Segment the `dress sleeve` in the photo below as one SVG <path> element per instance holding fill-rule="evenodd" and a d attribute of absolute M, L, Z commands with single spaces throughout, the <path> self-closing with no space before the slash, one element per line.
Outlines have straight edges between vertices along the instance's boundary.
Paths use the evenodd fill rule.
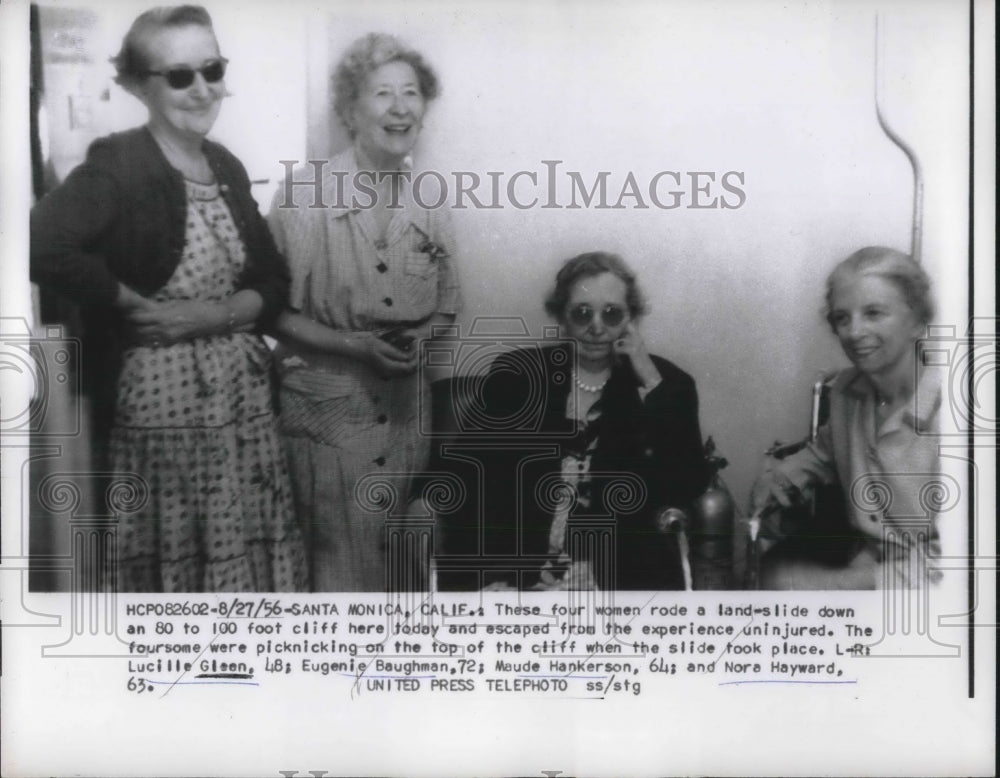
<path fill-rule="evenodd" d="M 699 401 L 694 380 L 684 372 L 676 375 L 668 375 L 642 400 L 641 423 L 647 442 L 647 450 L 655 460 L 658 473 L 662 474 L 655 487 L 662 505 L 683 508 L 700 495 L 708 485 L 708 473 L 704 458 L 699 418 Z"/>
<path fill-rule="evenodd" d="M 817 432 L 816 440 L 808 442 L 802 449 L 782 459 L 766 458 L 767 464 L 759 479 L 766 482 L 778 475 L 792 484 L 803 494 L 807 494 L 818 485 L 834 483 L 837 479 L 832 452 L 831 434 L 829 425 L 823 425 Z M 760 532 L 761 537 L 764 541 L 763 549 L 767 549 L 785 535 L 782 525 L 782 511 L 769 510 L 764 512 Z"/>
<path fill-rule="evenodd" d="M 432 239 L 439 244 L 446 254 L 440 258 L 440 264 L 438 274 L 438 294 L 437 313 L 452 315 L 459 313 L 462 307 L 462 301 L 459 277 L 456 263 L 457 249 L 451 217 L 447 207 L 435 211 L 434 235 Z"/>
<path fill-rule="evenodd" d="M 303 221 L 301 209 L 306 208 L 297 198 L 300 192 L 294 192 L 292 202 L 288 203 L 283 192 L 279 189 L 273 197 L 267 220 L 272 235 L 278 250 L 284 257 L 289 271 L 289 290 L 285 306 L 299 313 L 310 309 L 309 300 L 313 285 L 309 261 L 312 255 L 322 251 L 321 237 L 315 229 L 309 229 L 308 224 Z"/>
<path fill-rule="evenodd" d="M 807 443 L 803 448 L 781 460 L 776 460 L 770 469 L 783 475 L 800 491 L 806 492 L 818 485 L 835 483 L 837 479 L 836 470 L 832 452 L 831 433 L 829 425 L 824 425 L 818 430 L 816 440 Z"/>
<path fill-rule="evenodd" d="M 89 305 L 112 305 L 118 294 L 118 282 L 109 268 L 102 247 L 102 238 L 114 222 L 120 210 L 119 187 L 102 162 L 107 154 L 98 147 L 92 147 L 85 162 L 72 171 L 65 181 L 36 204 L 30 214 L 30 274 L 32 280 L 63 295 L 75 303 Z"/>

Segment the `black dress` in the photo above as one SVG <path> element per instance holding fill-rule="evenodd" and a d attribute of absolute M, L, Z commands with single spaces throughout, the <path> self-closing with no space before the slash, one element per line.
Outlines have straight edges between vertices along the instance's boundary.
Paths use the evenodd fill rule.
<path fill-rule="evenodd" d="M 568 342 L 529 348 L 498 356 L 484 380 L 465 382 L 464 398 L 449 398 L 473 409 L 457 422 L 451 435 L 433 445 L 431 470 L 459 476 L 465 488 L 462 503 L 442 518 L 443 540 L 437 562 L 439 588 L 469 590 L 500 581 L 524 590 L 537 585 L 540 573 L 558 563 L 550 554 L 550 531 L 561 500 L 558 487 L 568 457 L 589 455 L 588 493 L 569 510 L 567 549 L 572 559 L 588 559 L 601 588 L 632 590 L 682 589 L 684 582 L 676 538 L 657 531 L 655 518 L 664 507 L 684 508 L 707 487 L 708 475 L 703 456 L 694 379 L 665 359 L 652 357 L 663 380 L 643 398 L 630 365 L 616 364 L 587 425 L 566 416 L 574 355 Z"/>

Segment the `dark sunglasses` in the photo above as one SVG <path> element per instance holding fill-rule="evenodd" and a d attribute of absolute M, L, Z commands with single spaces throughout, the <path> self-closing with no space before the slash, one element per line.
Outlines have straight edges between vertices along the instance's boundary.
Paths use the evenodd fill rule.
<path fill-rule="evenodd" d="M 568 320 L 577 326 L 582 327 L 590 325 L 594 319 L 595 315 L 599 314 L 604 325 L 608 327 L 615 327 L 620 325 L 625 319 L 627 315 L 627 310 L 621 306 L 610 304 L 606 306 L 598 312 L 589 305 L 581 304 L 568 309 Z"/>
<path fill-rule="evenodd" d="M 142 74 L 147 76 L 155 75 L 164 77 L 171 88 L 179 90 L 189 88 L 194 82 L 196 73 L 200 73 L 207 84 L 217 83 L 225 77 L 226 67 L 229 60 L 221 58 L 199 68 L 192 68 L 185 66 L 179 66 L 163 71 L 147 70 Z"/>

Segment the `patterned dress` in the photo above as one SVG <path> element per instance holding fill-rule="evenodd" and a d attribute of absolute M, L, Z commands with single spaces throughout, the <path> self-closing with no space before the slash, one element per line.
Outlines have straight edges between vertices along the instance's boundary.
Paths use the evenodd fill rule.
<path fill-rule="evenodd" d="M 126 350 L 118 386 L 116 416 L 111 441 L 111 461 L 115 472 L 136 472 L 146 480 L 150 496 L 145 507 L 121 520 L 119 539 L 119 591 L 197 592 L 202 591 L 301 591 L 305 586 L 306 566 L 272 406 L 269 352 L 261 338 L 249 332 L 192 339 L 167 346 L 135 346 Z M 246 252 L 218 186 L 186 182 L 188 202 L 184 254 L 172 277 L 152 298 L 160 302 L 183 300 L 223 300 L 236 291 Z"/>
<path fill-rule="evenodd" d="M 598 444 L 597 434 L 601 412 L 599 403 L 595 403 L 587 412 L 581 412 L 571 391 L 567 399 L 566 419 L 574 419 L 581 423 L 578 434 L 563 444 L 565 453 L 561 461 L 561 477 L 568 493 L 555 510 L 549 534 L 548 552 L 549 557 L 542 566 L 539 583 L 532 588 L 537 590 L 588 589 L 597 588 L 592 566 L 588 560 L 574 560 L 571 555 L 572 549 L 567 548 L 567 538 L 571 509 L 575 506 L 585 511 L 591 507 L 592 499 L 591 465 L 593 456 Z"/>
<path fill-rule="evenodd" d="M 429 401 L 421 373 L 385 380 L 359 360 L 305 350 L 291 340 L 282 342 L 276 353 L 281 381 L 281 426 L 288 453 L 297 513 L 302 524 L 309 553 L 312 591 L 384 591 L 387 585 L 386 522 L 405 508 L 415 473 L 425 469 L 428 457 Z M 310 186 L 297 186 L 292 203 L 285 203 L 280 190 L 269 218 L 276 242 L 289 262 L 292 278 L 290 307 L 329 327 L 346 331 L 377 330 L 407 322 L 421 321 L 437 313 L 455 314 L 459 307 L 459 289 L 454 262 L 454 242 L 447 209 L 419 208 L 406 182 L 384 236 L 379 237 L 371 211 L 352 205 L 368 199 L 354 190 L 359 165 L 351 148 L 324 167 L 322 208 L 313 207 L 316 191 Z M 295 180 L 310 180 L 315 170 L 297 171 Z M 329 172 L 347 173 L 341 182 Z"/>

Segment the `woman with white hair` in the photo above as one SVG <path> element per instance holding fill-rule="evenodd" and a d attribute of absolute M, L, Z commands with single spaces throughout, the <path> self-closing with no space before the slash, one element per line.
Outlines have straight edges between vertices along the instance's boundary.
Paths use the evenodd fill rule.
<path fill-rule="evenodd" d="M 929 567 L 929 558 L 938 554 L 940 546 L 933 518 L 932 490 L 940 469 L 935 434 L 942 397 L 938 371 L 926 370 L 917 358 L 917 343 L 933 316 L 929 279 L 921 267 L 906 254 L 885 247 L 866 247 L 839 263 L 827 278 L 826 318 L 853 366 L 841 372 L 831 386 L 829 419 L 814 441 L 795 454 L 774 463 L 755 485 L 752 500 L 754 511 L 774 515 L 772 508 L 795 506 L 819 484 L 839 484 L 844 492 L 851 532 L 849 560 L 846 566 L 832 566 L 765 555 L 762 570 L 762 588 L 789 589 L 864 589 L 920 586 L 940 575 Z M 767 520 L 762 529 L 765 545 L 781 533 Z"/>
<path fill-rule="evenodd" d="M 413 474 L 424 469 L 430 449 L 420 429 L 427 429 L 429 404 L 420 401 L 427 388 L 418 367 L 419 341 L 431 337 L 433 325 L 452 322 L 460 303 L 454 262 L 455 247 L 447 208 L 425 209 L 409 182 L 409 156 L 420 134 L 428 105 L 438 94 L 438 79 L 421 55 L 390 35 L 370 34 L 352 43 L 333 73 L 334 111 L 352 138 L 352 144 L 323 167 L 323 205 L 315 208 L 313 187 L 296 187 L 294 203 L 284 203 L 280 191 L 271 214 L 272 230 L 291 267 L 290 309 L 278 319 L 281 421 L 289 458 L 298 515 L 306 536 L 313 591 L 378 591 L 386 589 L 386 544 L 384 516 L 364 509 L 355 492 L 366 475 L 381 473 L 392 479 L 400 501 L 408 499 Z M 309 181 L 316 173 L 310 165 L 295 178 Z"/>

